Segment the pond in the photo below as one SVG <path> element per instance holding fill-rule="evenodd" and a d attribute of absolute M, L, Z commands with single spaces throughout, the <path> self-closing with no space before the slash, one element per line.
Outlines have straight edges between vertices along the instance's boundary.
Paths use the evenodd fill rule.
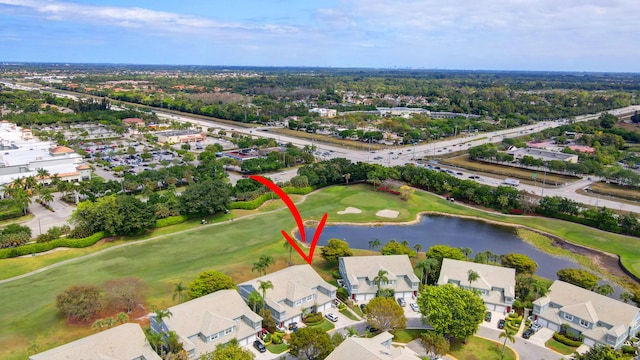
<path fill-rule="evenodd" d="M 342 239 L 348 242 L 352 248 L 369 249 L 369 241 L 378 239 L 382 245 L 393 239 L 399 242 L 407 240 L 412 248 L 417 243 L 422 245 L 424 252 L 433 245 L 442 244 L 460 248 L 467 247 L 473 250 L 470 259 L 478 252 L 490 251 L 496 254 L 518 253 L 526 255 L 538 263 L 537 275 L 553 280 L 557 279 L 556 272 L 563 268 L 583 268 L 580 264 L 569 258 L 553 256 L 542 251 L 518 238 L 514 228 L 492 224 L 476 220 L 445 216 L 423 216 L 419 222 L 409 225 L 384 225 L 380 226 L 372 225 L 335 225 L 325 227 L 317 245 L 326 245 L 327 241 L 332 238 Z M 617 298 L 622 289 L 612 283 L 617 292 L 611 297 Z M 313 237 L 314 229 L 306 228 L 308 239 Z"/>

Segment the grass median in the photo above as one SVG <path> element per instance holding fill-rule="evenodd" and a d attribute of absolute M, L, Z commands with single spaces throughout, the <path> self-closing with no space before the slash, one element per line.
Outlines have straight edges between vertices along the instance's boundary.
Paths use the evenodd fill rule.
<path fill-rule="evenodd" d="M 72 285 L 100 284 L 109 279 L 133 276 L 143 279 L 149 286 L 146 309 L 163 308 L 176 304 L 172 301 L 173 288 L 177 282 L 188 283 L 202 271 L 216 269 L 233 277 L 236 282 L 246 281 L 258 275 L 251 272 L 252 264 L 262 255 L 272 255 L 276 261 L 269 272 L 286 267 L 289 259 L 288 251 L 284 247 L 281 231 L 295 228 L 295 221 L 285 208 L 273 211 L 274 205 L 268 207 L 271 212 L 206 226 L 183 224 L 172 229 L 158 229 L 162 235 L 150 241 L 134 243 L 73 261 L 34 275 L 0 285 L 0 298 L 4 300 L 0 319 L 4 325 L 0 330 L 0 359 L 25 359 L 28 346 L 37 345 L 40 351 L 94 333 L 90 328 L 68 325 L 55 308 L 55 295 Z M 417 191 L 407 202 L 389 193 L 373 193 L 369 185 L 351 185 L 330 187 L 309 195 L 298 207 L 304 219 L 319 219 L 325 212 L 329 214 L 329 221 L 361 223 L 374 221 L 403 222 L 414 220 L 419 212 L 425 211 L 477 217 L 489 220 L 530 226 L 580 244 L 620 254 L 628 266 L 640 274 L 640 247 L 636 246 L 638 239 L 608 233 L 575 224 L 545 218 L 513 216 L 486 212 L 447 201 L 440 197 Z M 66 250 L 22 260 L 36 262 L 33 268 L 52 261 L 46 258 L 61 256 Z M 374 214 L 381 209 L 399 210 L 399 216 L 394 219 L 381 219 Z M 358 207 L 363 213 L 338 215 L 337 211 L 344 210 L 347 206 Z M 320 251 L 316 251 L 314 265 L 321 266 Z M 305 262 L 298 256 L 293 256 L 294 263 L 301 264 Z M 3 259 L 0 264 L 7 266 Z"/>

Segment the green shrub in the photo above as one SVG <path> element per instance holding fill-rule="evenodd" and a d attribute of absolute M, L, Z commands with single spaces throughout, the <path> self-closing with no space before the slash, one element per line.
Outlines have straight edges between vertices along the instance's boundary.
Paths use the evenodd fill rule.
<path fill-rule="evenodd" d="M 231 209 L 254 210 L 261 206 L 265 201 L 278 198 L 275 194 L 269 193 L 265 193 L 250 201 L 240 201 L 232 202 L 229 206 L 230 210 Z M 282 190 L 288 194 L 295 194 L 302 195 L 307 194 L 313 190 L 313 187 L 298 188 L 290 187 L 286 187 Z"/>
<path fill-rule="evenodd" d="M 154 228 L 158 228 L 179 224 L 188 220 L 190 217 L 186 215 L 179 215 L 175 216 L 171 216 L 166 218 L 158 219 L 157 219 L 155 223 Z"/>
<path fill-rule="evenodd" d="M 93 245 L 102 238 L 106 236 L 105 232 L 98 232 L 88 237 L 79 239 L 62 238 L 43 243 L 33 243 L 9 249 L 0 249 L 0 259 L 8 258 L 26 255 L 48 251 L 58 247 L 81 248 L 87 247 Z"/>
<path fill-rule="evenodd" d="M 580 341 L 573 340 L 557 332 L 555 332 L 553 336 L 553 338 L 557 341 L 562 343 L 568 346 L 575 347 L 579 347 L 583 343 Z"/>
<path fill-rule="evenodd" d="M 321 312 L 316 312 L 318 313 L 312 313 L 303 319 L 304 323 L 308 325 L 314 325 L 321 322 L 323 320 L 323 316 Z"/>
<path fill-rule="evenodd" d="M 621 348 L 622 353 L 625 354 L 635 355 L 636 353 L 635 347 L 627 345 L 623 345 Z"/>
<path fill-rule="evenodd" d="M 282 344 L 283 340 L 283 334 L 277 332 L 272 335 L 272 343 L 275 344 Z"/>
<path fill-rule="evenodd" d="M 341 287 L 339 289 L 338 287 L 336 294 L 337 298 L 344 302 L 348 300 L 349 299 L 349 295 L 347 290 Z"/>
<path fill-rule="evenodd" d="M 342 277 L 340 273 L 339 269 L 334 269 L 336 270 L 332 271 L 332 275 L 334 279 L 341 279 Z"/>

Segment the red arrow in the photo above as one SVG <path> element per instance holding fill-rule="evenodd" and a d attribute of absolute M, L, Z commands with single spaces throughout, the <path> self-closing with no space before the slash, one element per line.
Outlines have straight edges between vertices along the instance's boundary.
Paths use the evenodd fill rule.
<path fill-rule="evenodd" d="M 284 201 L 295 220 L 299 231 L 300 237 L 302 242 L 306 242 L 306 235 L 303 220 L 297 208 L 293 202 L 283 190 L 271 181 L 261 176 L 252 176 L 250 178 L 263 184 L 274 192 Z M 315 231 L 314 236 L 310 245 L 310 250 L 309 255 L 306 255 L 294 239 L 289 236 L 286 231 L 282 230 L 282 233 L 285 238 L 301 256 L 306 261 L 311 265 L 314 251 L 326 221 L 328 215 L 326 212 Z"/>

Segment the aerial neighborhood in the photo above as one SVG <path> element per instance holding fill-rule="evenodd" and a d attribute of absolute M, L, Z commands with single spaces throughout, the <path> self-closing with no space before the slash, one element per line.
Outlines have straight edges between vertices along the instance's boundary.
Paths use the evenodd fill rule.
<path fill-rule="evenodd" d="M 636 74 L 411 71 L 407 70 L 182 67 L 94 64 L 61 66 L 48 64 L 0 65 L 0 298 L 5 300 L 0 333 L 0 359 L 47 359 L 202 360 L 225 359 L 523 359 L 637 359 L 640 345 L 640 196 L 640 96 L 629 88 L 640 84 Z"/>

